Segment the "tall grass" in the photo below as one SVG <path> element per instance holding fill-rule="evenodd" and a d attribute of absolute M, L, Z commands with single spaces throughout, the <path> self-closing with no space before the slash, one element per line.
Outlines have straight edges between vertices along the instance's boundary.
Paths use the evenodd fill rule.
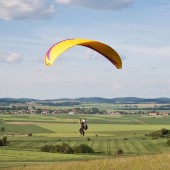
<path fill-rule="evenodd" d="M 94 160 L 86 161 L 63 162 L 53 163 L 43 163 L 36 165 L 26 165 L 18 167 L 9 168 L 9 169 L 14 170 L 34 170 L 32 169 L 41 170 L 169 170 L 170 168 L 170 154 L 166 153 L 167 154 L 152 155 L 148 156 L 144 156 L 126 157 L 122 157 L 111 159 Z"/>

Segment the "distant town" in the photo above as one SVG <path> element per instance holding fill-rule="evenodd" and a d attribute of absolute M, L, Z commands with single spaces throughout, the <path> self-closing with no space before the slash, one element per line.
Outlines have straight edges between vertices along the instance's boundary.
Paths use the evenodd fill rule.
<path fill-rule="evenodd" d="M 166 116 L 170 115 L 170 99 L 166 98 L 151 99 L 131 98 L 117 98 L 113 99 L 95 98 L 89 98 L 69 99 L 47 100 L 24 99 L 19 99 L 3 98 L 5 99 L 0 99 L 0 113 L 7 114 L 45 114 L 43 115 L 52 114 L 111 114 L 115 115 L 126 114 L 146 114 L 150 116 L 160 116 L 158 115 Z"/>

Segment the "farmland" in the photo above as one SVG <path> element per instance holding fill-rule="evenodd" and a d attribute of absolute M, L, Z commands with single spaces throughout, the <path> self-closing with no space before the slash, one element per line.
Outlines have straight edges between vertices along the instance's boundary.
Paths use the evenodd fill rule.
<path fill-rule="evenodd" d="M 106 158 L 114 158 L 116 150 L 120 148 L 123 150 L 125 157 L 129 156 L 155 154 L 170 152 L 170 148 L 167 144 L 167 138 L 154 139 L 150 136 L 146 136 L 150 132 L 164 128 L 170 129 L 170 116 L 158 116 L 155 118 L 144 115 L 71 115 L 67 114 L 51 115 L 23 115 L 1 114 L 0 128 L 5 126 L 5 133 L 8 137 L 10 143 L 6 146 L 1 147 L 0 154 L 1 159 L 0 162 L 0 167 L 7 167 L 11 165 L 10 162 L 15 162 L 16 165 L 20 165 L 26 162 L 44 162 L 65 161 L 86 160 Z M 67 143 L 71 146 L 75 146 L 81 144 L 86 144 L 95 150 L 95 154 L 71 154 L 49 153 L 41 152 L 40 148 L 45 145 L 49 144 L 52 145 L 61 144 L 63 143 Z M 78 120 L 81 118 L 87 118 L 88 122 L 89 128 L 86 132 L 85 136 L 80 136 L 79 131 L 78 133 L 79 127 Z M 27 136 L 30 132 L 33 136 Z M 3 134 L 1 131 L 1 137 Z"/>

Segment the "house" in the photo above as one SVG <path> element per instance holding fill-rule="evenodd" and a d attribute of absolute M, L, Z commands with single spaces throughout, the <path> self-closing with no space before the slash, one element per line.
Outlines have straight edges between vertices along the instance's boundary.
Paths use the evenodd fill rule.
<path fill-rule="evenodd" d="M 156 112 L 149 112 L 149 114 L 148 112 L 149 116 L 155 116 L 160 114 Z"/>
<path fill-rule="evenodd" d="M 162 114 L 163 116 L 167 116 L 170 115 L 166 112 L 163 112 Z"/>

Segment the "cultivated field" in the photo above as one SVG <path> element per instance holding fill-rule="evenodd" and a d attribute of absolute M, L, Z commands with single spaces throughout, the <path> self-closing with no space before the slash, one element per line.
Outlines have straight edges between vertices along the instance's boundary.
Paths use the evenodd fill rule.
<path fill-rule="evenodd" d="M 150 132 L 164 128 L 170 129 L 170 116 L 158 116 L 154 118 L 146 115 L 71 115 L 67 114 L 55 115 L 11 115 L 1 114 L 0 119 L 0 128 L 5 126 L 5 132 L 1 132 L 1 137 L 5 133 L 10 141 L 9 145 L 0 148 L 0 168 L 20 165 L 31 164 L 41 162 L 71 161 L 77 161 L 82 160 L 84 161 L 96 159 L 108 159 L 112 158 L 117 159 L 115 153 L 118 149 L 122 149 L 124 152 L 122 160 L 124 162 L 127 157 L 139 157 L 142 155 L 158 154 L 165 153 L 168 155 L 170 148 L 167 144 L 167 139 L 165 138 L 153 139 L 152 137 L 145 135 Z M 73 146 L 80 144 L 86 144 L 92 147 L 96 153 L 93 154 L 65 154 L 41 152 L 40 148 L 47 144 L 62 144 L 63 142 Z M 80 126 L 78 122 L 80 118 L 87 118 L 89 128 L 86 132 L 85 136 L 80 136 L 78 131 Z M 30 132 L 33 136 L 27 136 Z"/>

